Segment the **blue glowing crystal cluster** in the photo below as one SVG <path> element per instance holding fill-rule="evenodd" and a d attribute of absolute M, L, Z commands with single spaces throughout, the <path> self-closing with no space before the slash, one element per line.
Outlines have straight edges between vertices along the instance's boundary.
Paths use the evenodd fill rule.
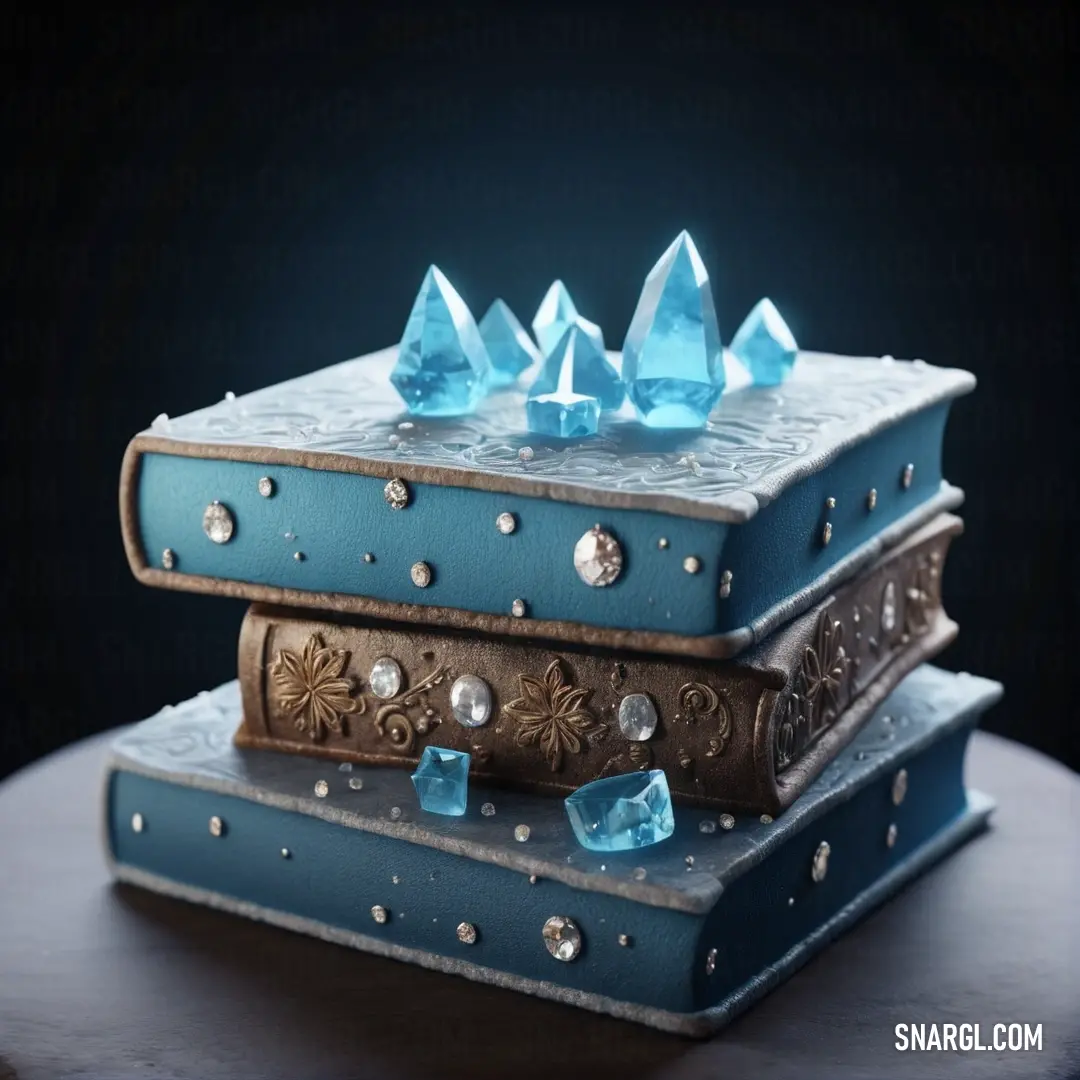
<path fill-rule="evenodd" d="M 589 850 L 608 852 L 632 850 L 650 846 L 668 838 L 674 833 L 674 817 L 669 788 L 664 772 L 659 769 L 646 772 L 640 771 L 596 780 L 581 787 L 564 800 L 565 809 L 578 842 Z"/>
<path fill-rule="evenodd" d="M 531 322 L 536 344 L 504 300 L 494 300 L 478 327 L 463 300 L 437 267 L 429 268 L 407 323 L 391 380 L 411 413 L 432 418 L 470 414 L 488 392 L 513 385 L 537 365 L 525 408 L 528 430 L 551 438 L 576 439 L 597 433 L 600 413 L 618 412 L 629 399 L 641 424 L 657 429 L 695 429 L 704 427 L 726 388 L 725 359 L 708 271 L 690 235 L 682 230 L 647 275 L 620 354 L 607 354 L 601 328 L 581 315 L 562 281 L 552 283 Z M 777 386 L 791 374 L 799 352 L 794 336 L 772 301 L 765 297 L 751 311 L 731 341 L 730 356 L 745 368 L 755 386 Z"/>

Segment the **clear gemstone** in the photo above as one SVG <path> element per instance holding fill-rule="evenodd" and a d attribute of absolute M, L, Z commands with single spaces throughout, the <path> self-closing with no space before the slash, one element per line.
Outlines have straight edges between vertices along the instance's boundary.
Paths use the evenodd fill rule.
<path fill-rule="evenodd" d="M 588 783 L 566 798 L 565 805 L 575 835 L 582 846 L 595 851 L 622 851 L 646 847 L 669 838 L 674 830 L 674 819 L 670 793 L 665 774 L 660 769 L 609 777 Z"/>
<path fill-rule="evenodd" d="M 703 428 L 712 409 L 719 400 L 725 384 L 722 346 L 707 272 L 690 235 L 683 230 L 648 274 L 624 343 L 622 355 L 622 377 L 642 423 L 653 428 Z"/>
<path fill-rule="evenodd" d="M 374 553 L 368 552 L 363 555 L 363 561 L 370 564 L 374 562 L 375 558 Z"/>
<path fill-rule="evenodd" d="M 259 494 L 263 497 L 271 497 L 274 493 L 274 483 L 272 479 L 264 476 L 259 479 L 258 484 L 258 488 Z"/>
<path fill-rule="evenodd" d="M 496 809 L 493 803 L 489 802 L 485 802 L 481 807 L 481 814 L 486 817 L 494 816 L 496 812 Z"/>
<path fill-rule="evenodd" d="M 689 556 L 684 559 L 683 565 L 684 571 L 690 574 L 695 574 L 699 573 L 702 567 L 700 559 L 695 556 Z"/>
<path fill-rule="evenodd" d="M 704 834 L 711 834 L 715 833 L 717 826 L 716 822 L 711 819 L 704 819 L 699 824 L 699 831 Z"/>
<path fill-rule="evenodd" d="M 293 556 L 295 561 L 301 562 L 305 560 L 306 557 L 304 553 L 300 551 L 296 551 Z"/>
<path fill-rule="evenodd" d="M 582 581 L 591 586 L 602 587 L 609 585 L 616 580 L 621 572 L 623 561 L 622 550 L 616 538 L 597 524 L 580 538 L 575 546 L 573 556 L 574 567 Z"/>
<path fill-rule="evenodd" d="M 556 959 L 565 962 L 573 961 L 580 953 L 582 946 L 582 936 L 580 930 L 572 919 L 564 916 L 551 916 L 544 924 L 542 934 L 547 951 Z"/>
<path fill-rule="evenodd" d="M 531 831 L 528 825 L 520 824 L 515 826 L 513 835 L 515 840 L 522 843 L 527 842 L 531 834 Z"/>
<path fill-rule="evenodd" d="M 457 938 L 463 943 L 470 945 L 475 944 L 478 936 L 476 927 L 472 924 L 467 922 L 462 922 L 457 926 L 456 931 Z"/>
<path fill-rule="evenodd" d="M 628 947 L 632 944 L 632 940 L 627 934 L 622 933 L 617 936 L 617 943 L 623 947 Z"/>
<path fill-rule="evenodd" d="M 329 792 L 329 786 L 327 780 L 320 780 L 315 783 L 314 788 L 315 795 L 320 798 L 326 798 Z"/>
<path fill-rule="evenodd" d="M 798 347 L 788 326 L 771 300 L 765 297 L 755 305 L 735 334 L 729 350 L 749 373 L 754 384 L 760 386 L 777 386 L 791 374 L 797 357 Z"/>
<path fill-rule="evenodd" d="M 384 498 L 393 510 L 403 509 L 408 505 L 410 498 L 409 490 L 404 481 L 398 478 L 393 478 L 384 486 Z"/>
<path fill-rule="evenodd" d="M 897 590 L 894 581 L 890 580 L 884 588 L 881 603 L 880 623 L 882 631 L 887 634 L 892 632 L 896 626 L 897 608 Z"/>
<path fill-rule="evenodd" d="M 285 859 L 291 859 L 291 851 L 287 848 L 283 847 L 280 850 L 281 857 Z"/>
<path fill-rule="evenodd" d="M 234 519 L 229 509 L 219 501 L 214 501 L 205 509 L 202 523 L 203 531 L 210 540 L 217 544 L 227 543 L 232 537 L 234 530 Z"/>
<path fill-rule="evenodd" d="M 829 858 L 831 851 L 830 845 L 826 842 L 821 842 L 816 850 L 812 861 L 811 874 L 812 880 L 816 883 L 823 881 L 827 874 Z"/>
<path fill-rule="evenodd" d="M 597 350 L 604 353 L 604 343 L 601 330 L 597 325 L 580 316 L 572 299 L 561 281 L 555 281 L 550 287 L 539 307 L 533 320 L 532 327 L 541 351 L 545 356 L 550 354 L 570 327 L 576 325 L 590 339 Z"/>
<path fill-rule="evenodd" d="M 430 585 L 432 578 L 432 571 L 430 566 L 425 562 L 417 562 L 411 567 L 410 574 L 413 584 L 420 588 L 425 588 Z"/>
<path fill-rule="evenodd" d="M 625 399 L 625 387 L 615 366 L 578 325 L 570 326 L 544 361 L 539 373 L 529 392 L 530 399 L 555 393 L 565 389 L 597 400 L 601 411 L 619 410 Z"/>
<path fill-rule="evenodd" d="M 453 683 L 450 693 L 451 708 L 455 719 L 463 726 L 469 728 L 478 728 L 487 723 L 490 718 L 492 709 L 492 696 L 490 688 L 484 680 L 475 675 L 468 674 L 460 677 Z"/>
<path fill-rule="evenodd" d="M 161 563 L 163 568 L 167 570 L 170 570 L 174 568 L 176 561 L 175 553 L 169 548 L 165 548 L 162 553 Z"/>
<path fill-rule="evenodd" d="M 462 816 L 466 811 L 470 754 L 432 746 L 428 746 L 424 750 L 418 768 L 411 776 L 422 809 L 429 812 L 449 816 Z"/>
<path fill-rule="evenodd" d="M 491 372 L 491 361 L 472 314 L 451 284 L 437 267 L 431 266 L 426 274 L 409 317 L 400 346 L 397 362 L 389 378 L 411 414 L 429 416 L 455 416 L 471 413 L 487 391 Z"/>
<path fill-rule="evenodd" d="M 759 819 L 760 823 L 763 825 L 767 825 L 773 823 L 773 817 L 768 814 L 762 814 Z"/>
<path fill-rule="evenodd" d="M 368 681 L 372 691 L 377 697 L 384 699 L 391 699 L 400 691 L 403 681 L 402 671 L 397 661 L 390 657 L 383 657 L 376 660 L 371 670 Z"/>
<path fill-rule="evenodd" d="M 729 813 L 720 814 L 719 821 L 720 827 L 726 830 L 731 830 L 735 824 L 735 818 Z"/>
<path fill-rule="evenodd" d="M 384 924 L 388 921 L 389 913 L 386 908 L 380 905 L 376 905 L 371 908 L 371 914 L 375 922 L 380 924 Z"/>
<path fill-rule="evenodd" d="M 348 781 L 348 786 L 351 790 L 358 791 L 363 789 L 364 783 L 362 778 L 356 777 L 351 777 Z"/>
<path fill-rule="evenodd" d="M 512 602 L 511 609 L 511 614 L 515 617 L 520 618 L 525 616 L 526 612 L 526 606 L 524 601 L 520 599 L 516 599 Z"/>
<path fill-rule="evenodd" d="M 513 513 L 503 512 L 498 515 L 496 519 L 496 527 L 498 531 L 504 535 L 512 534 L 516 528 L 516 519 Z"/>
<path fill-rule="evenodd" d="M 492 368 L 490 386 L 494 389 L 512 384 L 522 372 L 542 359 L 540 352 L 507 304 L 502 299 L 496 299 L 485 314 L 479 324 L 479 333 L 487 349 Z"/>
<path fill-rule="evenodd" d="M 658 718 L 655 706 L 647 694 L 638 693 L 625 696 L 620 703 L 618 713 L 618 722 L 620 730 L 624 737 L 635 742 L 642 742 L 651 738 L 656 729 Z"/>
<path fill-rule="evenodd" d="M 535 455 L 533 449 L 530 447 L 526 446 L 519 449 L 518 454 L 519 460 L 524 463 L 533 460 Z"/>

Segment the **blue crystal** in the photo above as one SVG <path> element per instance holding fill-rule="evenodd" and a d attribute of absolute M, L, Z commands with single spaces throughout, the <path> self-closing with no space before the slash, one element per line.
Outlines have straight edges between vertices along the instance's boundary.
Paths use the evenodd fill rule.
<path fill-rule="evenodd" d="M 487 351 L 471 313 L 452 285 L 437 267 L 431 266 L 427 272 L 411 311 L 401 343 L 397 362 L 389 378 L 411 413 L 430 417 L 463 415 L 471 412 L 487 392 L 491 366 Z"/>
<path fill-rule="evenodd" d="M 450 816 L 462 816 L 466 811 L 470 754 L 428 745 L 425 749 L 417 769 L 411 776 L 423 811 Z"/>
<path fill-rule="evenodd" d="M 579 314 L 573 301 L 561 280 L 557 280 L 550 287 L 539 307 L 532 323 L 532 328 L 543 355 L 547 356 L 554 350 L 570 327 L 575 324 L 590 338 L 598 351 L 603 354 L 605 350 L 602 332 L 599 326 Z"/>
<path fill-rule="evenodd" d="M 674 819 L 669 787 L 663 770 L 653 770 L 609 777 L 585 784 L 565 800 L 566 810 L 576 837 L 582 846 L 591 850 L 609 852 L 631 850 L 646 847 L 669 838 L 674 833 Z"/>
<path fill-rule="evenodd" d="M 574 387 L 575 375 L 573 360 L 574 353 L 585 344 L 592 345 L 577 326 L 570 326 L 564 337 L 564 341 L 549 360 L 531 389 L 526 404 L 527 425 L 530 432 L 560 438 L 578 438 L 591 436 L 597 432 L 600 412 L 600 402 L 593 396 L 576 392 Z M 554 367 L 555 378 L 545 377 L 549 363 L 554 363 L 556 356 L 563 357 L 563 361 Z"/>
<path fill-rule="evenodd" d="M 576 324 L 571 324 L 545 360 L 538 376 L 530 389 L 530 397 L 554 393 L 564 373 L 569 368 L 571 388 L 575 393 L 598 399 L 601 411 L 618 410 L 625 400 L 626 390 L 619 373 L 602 349 L 598 349 L 593 339 Z"/>
<path fill-rule="evenodd" d="M 541 354 L 508 305 L 502 299 L 495 299 L 479 324 L 479 331 L 486 347 L 492 364 L 492 370 L 489 388 L 493 389 L 510 385 L 515 382 L 519 375 L 533 364 L 541 360 Z"/>
<path fill-rule="evenodd" d="M 647 276 L 623 346 L 622 375 L 629 396 L 643 424 L 655 428 L 699 428 L 704 426 L 710 412 L 719 400 L 725 384 L 722 347 L 708 274 L 691 237 L 683 230 Z"/>
<path fill-rule="evenodd" d="M 749 372 L 755 385 L 764 386 L 777 386 L 789 376 L 794 366 L 798 351 L 798 347 L 791 331 L 771 300 L 763 297 L 752 309 L 732 339 L 730 350 L 735 357 Z"/>

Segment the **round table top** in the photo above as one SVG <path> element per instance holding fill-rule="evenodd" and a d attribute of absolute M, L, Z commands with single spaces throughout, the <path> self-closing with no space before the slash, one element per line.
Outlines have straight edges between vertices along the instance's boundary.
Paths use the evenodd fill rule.
<path fill-rule="evenodd" d="M 103 862 L 99 830 L 100 792 L 107 735 L 83 741 L 7 779 L 0 791 L 0 1080 L 82 1076 L 209 1080 L 436 1077 L 589 1078 L 794 1077 L 1046 1076 L 1080 1076 L 1080 776 L 1019 745 L 979 732 L 969 750 L 968 782 L 999 800 L 993 827 L 853 929 L 710 1042 L 698 1042 L 362 953 L 112 883 Z M 980 1024 L 982 1042 L 990 1043 L 995 1023 L 1042 1024 L 1042 1052 L 953 1051 L 899 1052 L 894 1028 L 900 1024 Z"/>

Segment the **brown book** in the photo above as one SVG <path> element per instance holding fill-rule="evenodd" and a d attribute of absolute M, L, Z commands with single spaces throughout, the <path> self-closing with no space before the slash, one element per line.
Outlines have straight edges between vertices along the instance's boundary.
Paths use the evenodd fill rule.
<path fill-rule="evenodd" d="M 714 661 L 609 651 L 559 642 L 508 638 L 253 605 L 245 618 L 240 638 L 239 671 L 244 717 L 236 736 L 237 745 L 319 756 L 338 761 L 414 768 L 427 744 L 468 752 L 474 780 L 564 795 L 599 777 L 641 769 L 663 769 L 675 800 L 742 813 L 777 814 L 801 794 L 906 674 L 950 644 L 958 629 L 941 607 L 941 575 L 949 544 L 963 529 L 959 518 L 943 513 L 806 612 L 733 661 Z"/>

